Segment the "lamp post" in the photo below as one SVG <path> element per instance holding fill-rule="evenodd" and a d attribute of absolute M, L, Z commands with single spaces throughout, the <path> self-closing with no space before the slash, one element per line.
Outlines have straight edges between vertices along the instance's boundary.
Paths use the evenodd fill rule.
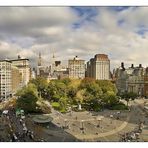
<path fill-rule="evenodd" d="M 120 113 L 121 112 L 117 112 L 117 119 L 119 119 Z"/>
<path fill-rule="evenodd" d="M 100 127 L 101 121 L 102 119 L 101 118 L 97 118 L 97 124 L 98 122 L 97 127 Z"/>
<path fill-rule="evenodd" d="M 112 124 L 113 115 L 110 115 L 111 120 L 110 123 Z"/>
<path fill-rule="evenodd" d="M 68 128 L 67 121 L 67 119 L 64 119 L 65 124 L 64 127 L 65 129 Z"/>
<path fill-rule="evenodd" d="M 80 129 L 84 134 L 84 120 L 81 120 L 81 125 Z"/>

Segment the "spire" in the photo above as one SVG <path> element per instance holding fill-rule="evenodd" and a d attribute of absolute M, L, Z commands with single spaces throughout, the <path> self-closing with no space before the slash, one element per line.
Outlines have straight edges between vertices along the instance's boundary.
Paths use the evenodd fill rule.
<path fill-rule="evenodd" d="M 39 52 L 38 62 L 38 66 L 41 66 L 42 64 L 41 52 Z"/>

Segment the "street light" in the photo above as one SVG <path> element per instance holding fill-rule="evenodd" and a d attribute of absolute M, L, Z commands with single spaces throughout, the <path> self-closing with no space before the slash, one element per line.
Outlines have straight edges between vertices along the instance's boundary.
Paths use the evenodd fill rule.
<path fill-rule="evenodd" d="M 120 112 L 117 112 L 117 119 L 119 119 L 120 113 L 122 112 L 118 111 Z"/>
<path fill-rule="evenodd" d="M 110 115 L 111 121 L 110 123 L 112 124 L 113 115 Z"/>
<path fill-rule="evenodd" d="M 81 120 L 81 125 L 80 130 L 83 131 L 84 131 L 84 120 Z"/>
<path fill-rule="evenodd" d="M 65 129 L 68 128 L 67 121 L 67 119 L 64 119 L 65 125 L 64 127 Z"/>
<path fill-rule="evenodd" d="M 97 118 L 98 123 L 97 126 L 98 127 L 100 127 L 101 121 L 102 119 L 101 118 Z"/>

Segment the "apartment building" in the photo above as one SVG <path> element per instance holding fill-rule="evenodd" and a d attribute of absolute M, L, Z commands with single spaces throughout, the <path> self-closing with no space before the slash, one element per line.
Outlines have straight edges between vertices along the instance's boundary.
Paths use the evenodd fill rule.
<path fill-rule="evenodd" d="M 31 76 L 30 64 L 29 59 L 24 59 L 23 57 L 23 59 L 18 56 L 18 59 L 12 60 L 11 59 L 12 65 L 12 66 L 16 66 L 18 68 L 22 78 L 21 79 L 21 85 L 20 86 L 22 87 L 28 84 L 29 80 L 30 80 Z"/>
<path fill-rule="evenodd" d="M 7 60 L 1 60 L 0 63 L 0 98 L 1 100 L 5 100 L 11 96 L 12 92 L 12 84 L 11 77 L 12 79 L 11 66 L 11 62 Z"/>
<path fill-rule="evenodd" d="M 72 59 L 68 60 L 68 67 L 69 73 L 68 71 L 69 75 L 69 78 L 80 79 L 86 78 L 85 77 L 85 60 L 79 59 L 78 56 L 76 56 Z"/>

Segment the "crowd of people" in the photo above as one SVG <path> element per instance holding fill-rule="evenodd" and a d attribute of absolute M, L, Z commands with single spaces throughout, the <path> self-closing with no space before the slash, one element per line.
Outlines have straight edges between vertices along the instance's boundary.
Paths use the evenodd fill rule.
<path fill-rule="evenodd" d="M 123 142 L 139 142 L 140 137 L 139 139 L 139 137 L 142 132 L 143 128 L 143 122 L 140 122 L 137 129 L 134 130 L 130 132 L 124 133 L 126 134 L 121 135 L 121 137 L 120 141 Z"/>

